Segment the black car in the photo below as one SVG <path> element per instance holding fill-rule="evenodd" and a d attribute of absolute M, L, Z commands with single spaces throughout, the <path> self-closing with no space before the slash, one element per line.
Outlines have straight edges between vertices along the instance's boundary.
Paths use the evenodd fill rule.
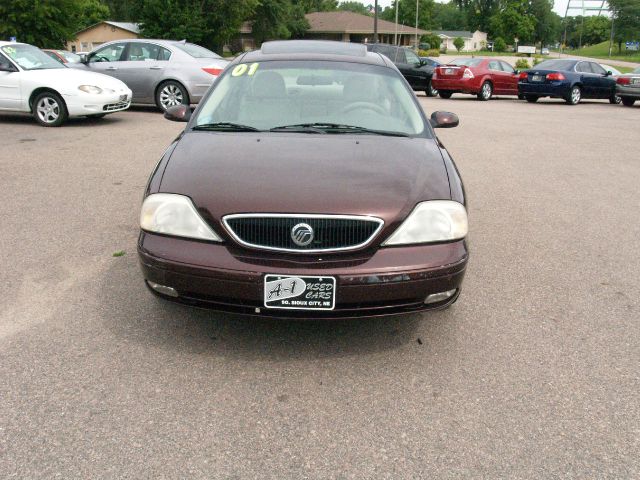
<path fill-rule="evenodd" d="M 367 44 L 367 50 L 384 55 L 392 61 L 406 79 L 414 91 L 423 91 L 430 97 L 437 96 L 438 92 L 431 84 L 431 80 L 435 67 L 420 59 L 417 54 L 410 49 L 405 47 L 399 47 L 387 44 L 376 43 L 378 44 Z"/>
<path fill-rule="evenodd" d="M 532 103 L 543 97 L 563 98 L 569 105 L 576 105 L 583 99 L 608 99 L 611 103 L 616 104 L 616 82 L 612 75 L 595 62 L 572 59 L 555 59 L 543 61 L 533 68 L 520 73 L 518 84 L 519 95 L 524 97 L 527 101 Z"/>

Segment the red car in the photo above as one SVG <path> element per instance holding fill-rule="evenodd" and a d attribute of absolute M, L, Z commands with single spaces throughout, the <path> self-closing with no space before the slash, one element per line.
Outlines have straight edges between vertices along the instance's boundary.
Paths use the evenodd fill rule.
<path fill-rule="evenodd" d="M 510 64 L 500 60 L 488 58 L 460 58 L 448 64 L 439 66 L 435 69 L 432 79 L 432 85 L 439 91 L 439 95 L 443 98 L 450 98 L 453 93 L 463 93 L 477 95 L 479 100 L 488 101 L 494 94 L 505 95 L 518 95 L 518 73 Z"/>

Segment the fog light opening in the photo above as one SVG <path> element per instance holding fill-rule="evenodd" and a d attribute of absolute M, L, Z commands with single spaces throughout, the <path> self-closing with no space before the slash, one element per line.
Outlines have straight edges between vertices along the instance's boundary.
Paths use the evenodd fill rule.
<path fill-rule="evenodd" d="M 147 280 L 147 284 L 154 290 L 159 293 L 172 297 L 177 297 L 179 296 L 177 291 L 173 288 L 168 286 L 161 285 Z"/>
<path fill-rule="evenodd" d="M 428 295 L 424 301 L 425 304 L 430 304 L 437 303 L 445 301 L 449 299 L 455 295 L 458 289 L 453 289 L 446 291 L 432 294 Z"/>

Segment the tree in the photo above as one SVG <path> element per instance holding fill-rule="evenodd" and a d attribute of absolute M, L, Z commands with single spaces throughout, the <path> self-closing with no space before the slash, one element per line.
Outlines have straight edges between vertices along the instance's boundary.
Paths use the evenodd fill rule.
<path fill-rule="evenodd" d="M 329 11 L 333 11 L 337 10 L 338 4 L 338 0 L 299 0 L 297 3 L 303 8 L 305 13 L 316 12 Z"/>
<path fill-rule="evenodd" d="M 64 48 L 66 41 L 72 39 L 78 29 L 77 18 L 74 14 L 80 6 L 77 0 L 50 0 L 46 1 L 30 0 L 0 1 L 0 38 L 8 38 L 14 35 L 19 41 L 32 44 L 42 48 Z"/>
<path fill-rule="evenodd" d="M 119 21 L 135 22 L 139 21 L 138 15 L 138 8 L 136 2 L 129 0 L 100 0 L 100 2 L 108 7 L 110 12 L 110 20 Z"/>
<path fill-rule="evenodd" d="M 506 50 L 507 46 L 505 41 L 501 37 L 497 37 L 494 41 L 494 51 L 499 52 L 503 52 Z"/>
<path fill-rule="evenodd" d="M 277 39 L 289 39 L 292 35 L 299 36 L 310 27 L 305 19 L 303 9 L 298 6 L 292 5 L 291 0 L 261 0 L 254 12 L 252 20 L 252 31 L 255 41 L 259 44 L 266 40 Z"/>
<path fill-rule="evenodd" d="M 77 7 L 72 14 L 76 26 L 76 30 L 80 30 L 105 20 L 110 20 L 110 8 L 99 0 L 76 0 Z"/>
<path fill-rule="evenodd" d="M 428 48 L 439 50 L 440 48 L 441 43 L 441 39 L 438 35 L 434 34 L 426 34 L 421 37 L 420 42 L 423 43 L 428 43 L 430 47 Z"/>
<path fill-rule="evenodd" d="M 582 43 L 588 45 L 594 45 L 608 40 L 610 36 L 611 24 L 610 19 L 604 16 L 589 16 L 584 19 L 584 22 L 582 34 Z"/>
<path fill-rule="evenodd" d="M 362 3 L 358 1 L 353 0 L 349 1 L 343 1 L 338 5 L 338 10 L 347 11 L 365 15 L 370 15 L 369 9 Z"/>
<path fill-rule="evenodd" d="M 507 3 L 496 13 L 491 17 L 490 24 L 490 33 L 494 36 L 499 36 L 508 41 L 513 41 L 518 38 L 519 43 L 526 43 L 533 42 L 535 29 L 535 21 L 527 10 L 528 4 L 527 0 L 507 0 Z"/>
<path fill-rule="evenodd" d="M 531 0 L 529 11 L 532 18 L 535 19 L 534 41 L 545 45 L 553 43 L 560 38 L 562 25 L 561 24 L 562 20 L 560 16 L 553 11 L 553 0 Z"/>
<path fill-rule="evenodd" d="M 457 51 L 460 52 L 464 47 L 465 43 L 464 39 L 460 37 L 456 37 L 453 42 L 454 45 Z"/>
<path fill-rule="evenodd" d="M 467 27 L 466 15 L 454 2 L 444 3 L 435 2 L 434 6 L 432 24 L 432 28 L 439 30 L 465 30 Z"/>
<path fill-rule="evenodd" d="M 434 0 L 418 0 L 418 6 L 419 10 L 418 19 L 418 28 L 429 30 L 433 27 L 433 13 L 435 4 Z M 398 3 L 398 22 L 404 25 L 415 26 L 416 20 L 416 1 L 403 0 Z M 390 6 L 386 8 L 381 12 L 380 17 L 384 20 L 395 22 L 395 16 L 396 0 Z"/>
<path fill-rule="evenodd" d="M 259 0 L 142 0 L 136 4 L 137 8 L 136 16 L 141 24 L 141 33 L 148 38 L 185 39 L 220 52 L 224 44 L 228 43 L 237 33 L 243 21 L 249 20 L 259 4 Z M 166 14 L 171 11 L 171 15 Z"/>
<path fill-rule="evenodd" d="M 614 38 L 618 45 L 618 50 L 622 52 L 622 43 L 628 41 L 636 41 L 640 39 L 640 0 L 610 0 L 609 4 L 614 20 Z"/>

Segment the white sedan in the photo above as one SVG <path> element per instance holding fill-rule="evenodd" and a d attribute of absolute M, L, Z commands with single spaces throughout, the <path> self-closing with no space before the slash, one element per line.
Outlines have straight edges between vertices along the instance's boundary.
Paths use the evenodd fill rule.
<path fill-rule="evenodd" d="M 85 116 L 90 117 L 101 117 L 107 114 L 128 109 L 131 103 L 132 91 L 121 81 L 109 76 L 97 73 L 68 68 L 50 57 L 39 49 L 31 45 L 21 43 L 0 41 L 0 111 L 11 111 L 32 113 L 37 122 L 44 126 L 59 126 L 69 117 Z"/>

